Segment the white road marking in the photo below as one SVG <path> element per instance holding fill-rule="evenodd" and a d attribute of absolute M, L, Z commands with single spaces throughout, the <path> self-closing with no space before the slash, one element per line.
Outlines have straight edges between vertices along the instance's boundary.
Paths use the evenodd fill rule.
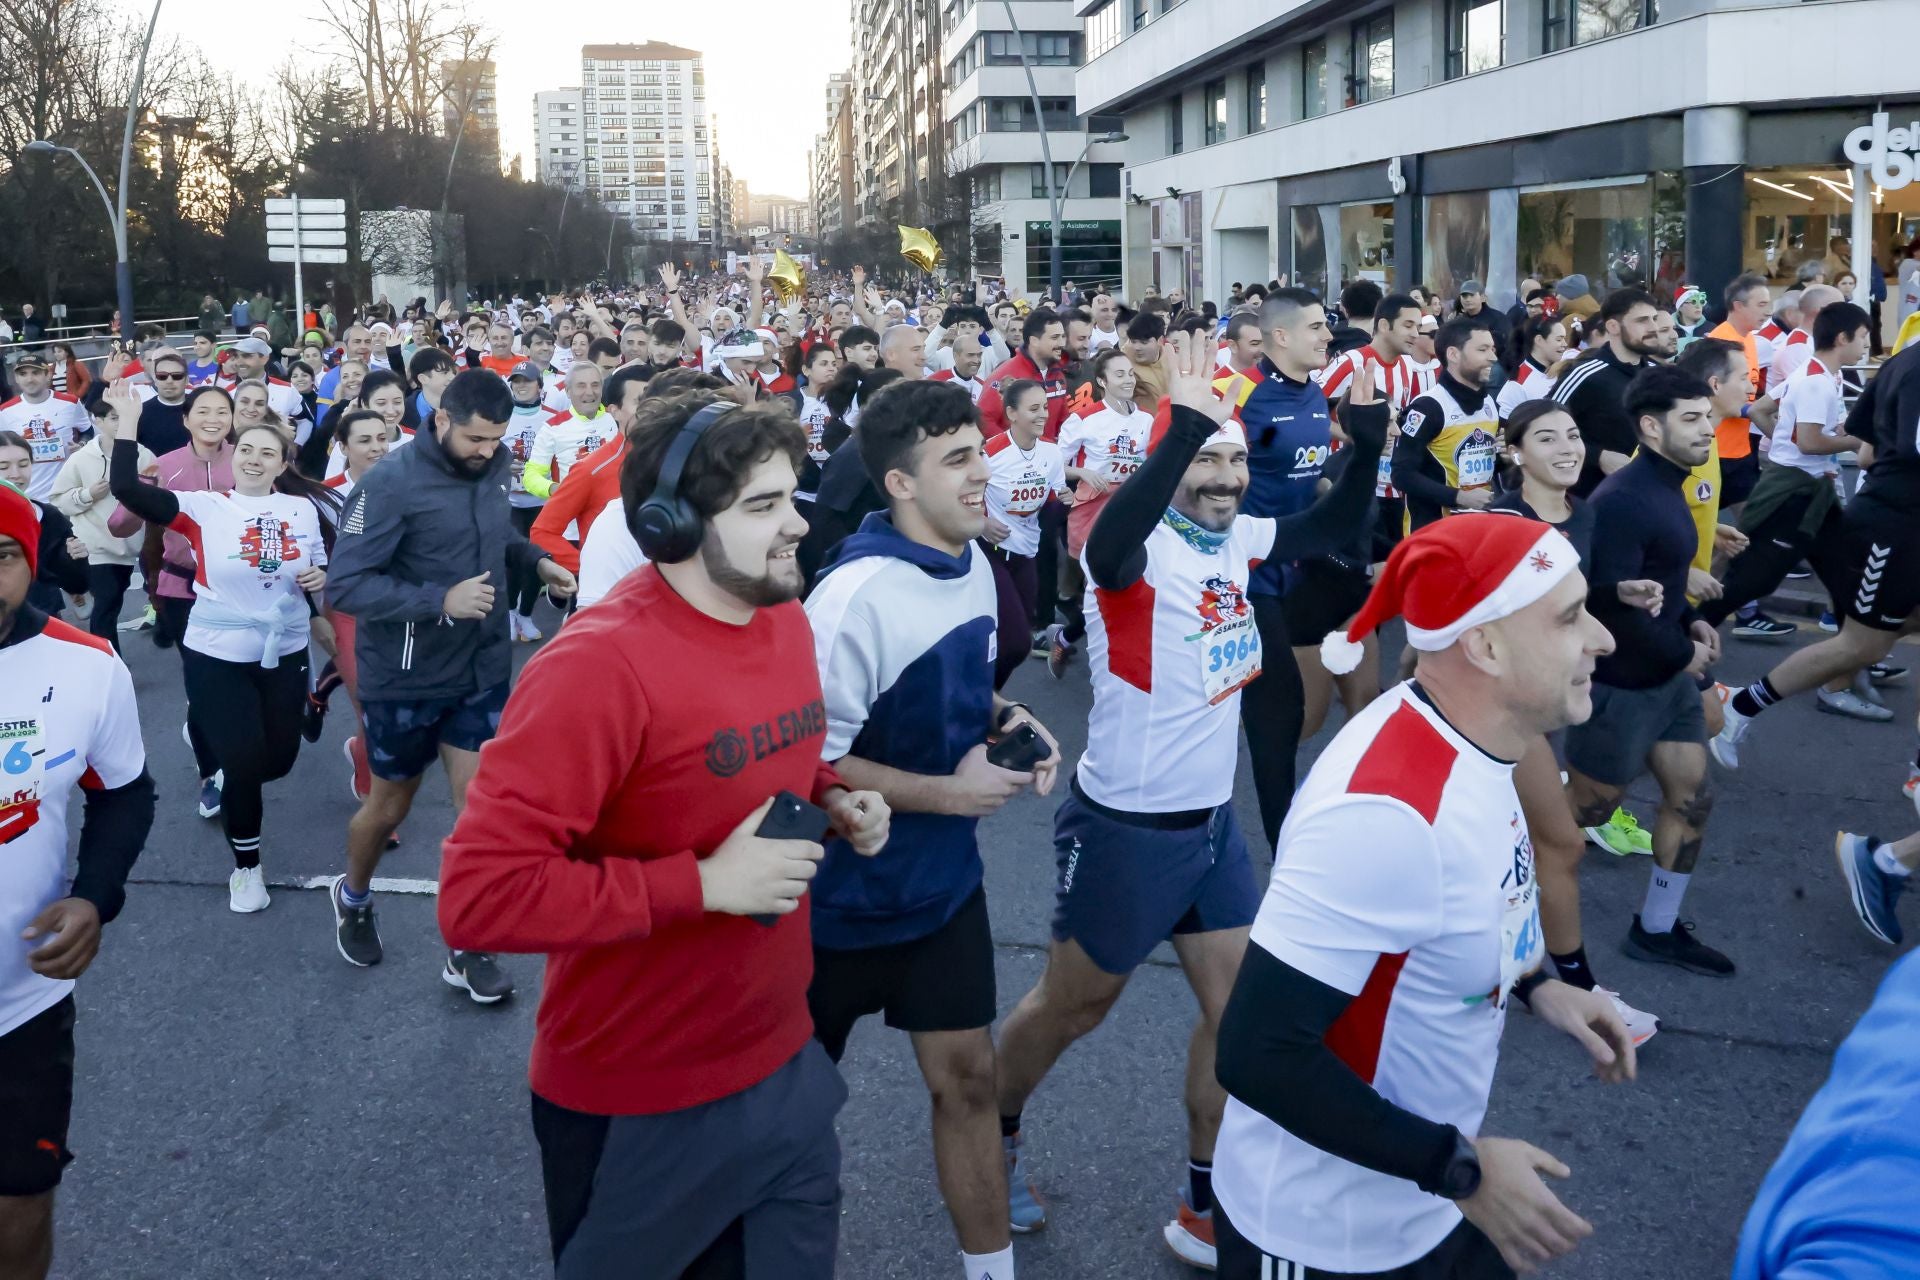
<path fill-rule="evenodd" d="M 375 877 L 371 883 L 371 889 L 376 892 L 421 895 L 437 895 L 438 888 L 437 881 L 428 879 Z M 268 882 L 272 887 L 309 890 L 329 888 L 336 877 L 332 875 L 304 877 L 290 880 L 272 880 Z"/>

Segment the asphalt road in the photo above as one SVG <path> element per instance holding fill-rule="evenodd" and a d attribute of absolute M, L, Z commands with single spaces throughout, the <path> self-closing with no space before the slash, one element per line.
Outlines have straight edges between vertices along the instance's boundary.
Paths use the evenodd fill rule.
<path fill-rule="evenodd" d="M 503 1007 L 481 1008 L 441 983 L 431 898 L 390 894 L 380 899 L 386 963 L 355 971 L 335 954 L 324 894 L 286 886 L 338 871 L 350 801 L 340 749 L 344 715 L 270 793 L 263 854 L 275 901 L 263 915 L 235 916 L 225 906 L 228 857 L 215 824 L 194 817 L 192 764 L 178 737 L 183 713 L 178 658 L 135 636 L 128 643 L 161 810 L 121 918 L 80 990 L 74 1164 L 61 1193 L 56 1274 L 74 1280 L 462 1279 L 550 1275 L 524 1071 L 541 971 L 537 959 L 511 961 L 522 991 Z M 1520 1014 L 1510 1023 L 1487 1131 L 1535 1140 L 1573 1166 L 1563 1196 L 1597 1231 L 1555 1277 L 1724 1276 L 1749 1197 L 1891 958 L 1851 919 L 1829 850 L 1838 826 L 1905 835 L 1915 817 L 1897 791 L 1913 747 L 1913 693 L 1899 690 L 1893 724 L 1874 727 L 1816 714 L 1809 699 L 1770 712 L 1747 748 L 1747 769 L 1724 783 L 1686 911 L 1742 968 L 1727 981 L 1627 961 L 1616 949 L 1645 884 L 1645 868 L 1590 851 L 1584 878 L 1589 949 L 1601 978 L 1665 1020 L 1633 1086 L 1601 1087 L 1571 1045 Z M 1158 1238 L 1185 1163 L 1181 1079 L 1193 1001 L 1164 947 L 1099 1031 L 1071 1050 L 1027 1110 L 1033 1172 L 1053 1207 L 1050 1227 L 1016 1246 L 1021 1275 L 1032 1280 L 1185 1276 Z M 841 1274 L 851 1280 L 959 1276 L 956 1248 L 932 1178 L 924 1097 L 905 1038 L 869 1022 L 856 1036 L 845 1067 L 853 1095 L 840 1121 L 846 1168 Z M 1022 798 L 982 827 L 1004 1011 L 1038 975 L 1051 906 L 1051 802 Z M 1084 665 L 1056 685 L 1036 661 L 1012 685 L 1077 754 L 1089 701 Z M 431 880 L 452 809 L 436 778 L 381 872 Z M 1722 678 L 1753 679 L 1781 649 L 1731 642 Z M 1245 827 L 1259 830 L 1245 769 L 1238 794 Z"/>

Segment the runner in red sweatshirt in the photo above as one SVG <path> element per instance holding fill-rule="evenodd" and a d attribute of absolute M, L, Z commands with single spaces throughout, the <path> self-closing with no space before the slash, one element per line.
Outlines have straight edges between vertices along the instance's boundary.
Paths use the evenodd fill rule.
<path fill-rule="evenodd" d="M 489 946 L 549 956 L 529 1074 L 557 1274 L 570 1277 L 630 1276 L 639 1257 L 650 1275 L 677 1276 L 703 1262 L 751 1279 L 812 1280 L 832 1275 L 837 1237 L 839 1156 L 832 1123 L 846 1090 L 813 1033 L 805 996 L 813 969 L 808 912 L 796 910 L 823 852 L 819 844 L 754 836 L 773 796 L 785 789 L 822 806 L 858 853 L 873 854 L 885 843 L 889 813 L 879 794 L 848 791 L 821 758 L 827 724 L 795 551 L 805 527 L 792 502 L 806 441 L 790 412 L 770 408 L 733 410 L 698 434 L 677 497 L 701 519 L 700 549 L 675 563 L 655 559 L 559 634 L 526 668 L 443 854 L 440 925 L 461 948 Z M 628 495 L 653 494 L 665 452 L 713 395 L 650 399 L 641 411 L 625 461 Z"/>

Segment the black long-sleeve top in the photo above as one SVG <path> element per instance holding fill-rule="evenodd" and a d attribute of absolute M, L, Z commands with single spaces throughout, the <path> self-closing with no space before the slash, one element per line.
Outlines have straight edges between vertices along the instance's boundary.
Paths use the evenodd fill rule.
<path fill-rule="evenodd" d="M 69 555 L 66 543 L 75 535 L 69 518 L 57 508 L 47 503 L 33 502 L 40 514 L 40 532 L 36 581 L 69 593 L 84 593 L 88 588 L 88 561 Z"/>
<path fill-rule="evenodd" d="M 1218 427 L 1210 418 L 1191 407 L 1174 405 L 1167 436 L 1155 447 L 1139 470 L 1105 502 L 1088 536 L 1084 555 L 1094 583 L 1106 590 L 1123 590 L 1144 575 L 1148 560 L 1145 543 L 1177 492 L 1186 469 Z M 1388 406 L 1378 403 L 1370 406 L 1349 405 L 1342 423 L 1352 438 L 1353 459 L 1331 489 L 1303 511 L 1278 518 L 1271 559 L 1297 559 L 1334 553 L 1352 542 L 1366 524 L 1388 423 Z"/>
<path fill-rule="evenodd" d="M 1592 494 L 1606 477 L 1601 464 L 1602 452 L 1632 455 L 1638 445 L 1636 424 L 1625 408 L 1626 389 L 1643 365 L 1622 363 L 1609 344 L 1565 369 L 1548 395 L 1566 408 L 1580 429 L 1587 450 L 1581 476 L 1574 488 L 1574 496 L 1586 497 Z"/>
<path fill-rule="evenodd" d="M 1700 616 L 1687 602 L 1687 578 L 1699 539 L 1683 490 L 1690 470 L 1644 447 L 1634 458 L 1599 485 L 1588 504 L 1593 511 L 1592 554 L 1587 569 L 1590 611 L 1611 631 L 1617 645 L 1613 653 L 1598 658 L 1594 679 L 1615 688 L 1644 689 L 1664 683 L 1693 662 L 1694 650 L 1688 627 Z M 1657 614 L 1621 602 L 1617 589 L 1620 582 L 1651 578 L 1662 584 L 1665 601 Z"/>

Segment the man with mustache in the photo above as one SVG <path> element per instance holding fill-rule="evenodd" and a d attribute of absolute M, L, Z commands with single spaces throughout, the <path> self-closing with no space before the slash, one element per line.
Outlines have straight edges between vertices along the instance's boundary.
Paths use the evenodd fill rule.
<path fill-rule="evenodd" d="M 1018 1230 L 1043 1226 L 1047 1211 L 1026 1179 L 1019 1138 L 1024 1104 L 1066 1047 L 1098 1024 L 1155 945 L 1170 938 L 1201 1006 L 1188 1061 L 1189 1178 L 1164 1237 L 1179 1256 L 1204 1269 L 1214 1266 L 1211 1166 L 1225 1096 L 1214 1079 L 1214 1039 L 1260 898 L 1232 805 L 1242 688 L 1259 678 L 1266 655 L 1247 587 L 1261 562 L 1327 553 L 1342 543 L 1365 518 L 1388 425 L 1370 362 L 1356 380 L 1348 411 L 1356 456 L 1338 484 L 1318 502 L 1282 518 L 1251 516 L 1240 510 L 1250 491 L 1248 443 L 1231 403 L 1213 395 L 1214 345 L 1206 333 L 1177 330 L 1166 353 L 1170 411 L 1148 444 L 1148 459 L 1102 509 L 1084 547 L 1094 703 L 1085 752 L 1054 822 L 1058 877 L 1052 942 L 1044 975 L 1002 1027 L 998 1082 L 1002 1134 L 1011 1173 L 1009 1213 Z"/>

